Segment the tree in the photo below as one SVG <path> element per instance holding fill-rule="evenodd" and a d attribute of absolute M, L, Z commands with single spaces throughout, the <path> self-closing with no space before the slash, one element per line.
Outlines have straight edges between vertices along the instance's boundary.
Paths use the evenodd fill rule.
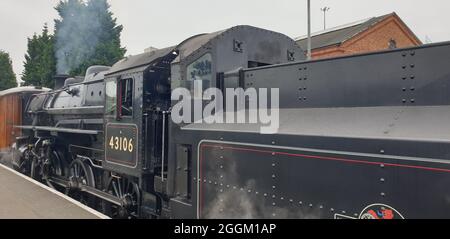
<path fill-rule="evenodd" d="M 23 82 L 23 85 L 29 85 L 46 87 L 50 88 L 54 88 L 54 82 L 53 78 L 56 73 L 56 60 L 54 54 L 54 37 L 50 34 L 49 34 L 47 25 L 45 25 L 41 35 L 34 34 L 33 38 L 28 38 L 28 48 L 27 53 L 25 56 L 24 69 L 22 78 Z"/>
<path fill-rule="evenodd" d="M 13 71 L 12 65 L 12 61 L 9 54 L 5 52 L 0 50 L 0 91 L 15 87 L 17 87 L 17 84 L 16 77 Z"/>
<path fill-rule="evenodd" d="M 121 45 L 120 36 L 123 29 L 122 25 L 117 25 L 117 19 L 114 18 L 107 0 L 90 0 L 86 2 L 79 0 L 69 0 L 65 1 L 61 1 L 56 8 L 60 16 L 60 19 L 55 20 L 55 35 L 56 39 L 55 52 L 57 60 L 57 73 L 68 73 L 71 75 L 84 75 L 87 68 L 93 65 L 111 65 L 123 58 L 126 51 Z"/>

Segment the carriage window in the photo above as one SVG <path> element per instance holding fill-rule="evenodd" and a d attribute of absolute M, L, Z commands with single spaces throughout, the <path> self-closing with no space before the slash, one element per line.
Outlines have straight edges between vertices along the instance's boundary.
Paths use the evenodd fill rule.
<path fill-rule="evenodd" d="M 116 115 L 117 103 L 116 105 L 117 99 L 117 85 L 115 80 L 111 81 L 106 82 L 106 103 L 105 114 L 107 115 L 114 116 Z"/>
<path fill-rule="evenodd" d="M 188 81 L 192 81 L 191 87 L 193 87 L 195 83 L 202 82 L 202 89 L 197 89 L 200 91 L 198 92 L 193 92 L 195 98 L 201 98 L 202 94 L 202 92 L 210 87 L 210 83 L 212 80 L 212 57 L 210 53 L 207 53 L 192 63 L 187 67 L 187 79 Z"/>
<path fill-rule="evenodd" d="M 133 87 L 134 87 L 133 83 L 133 79 L 122 79 L 124 80 L 120 80 L 120 86 L 119 84 L 120 94 L 120 106 L 119 108 L 120 116 L 132 116 L 133 114 Z"/>

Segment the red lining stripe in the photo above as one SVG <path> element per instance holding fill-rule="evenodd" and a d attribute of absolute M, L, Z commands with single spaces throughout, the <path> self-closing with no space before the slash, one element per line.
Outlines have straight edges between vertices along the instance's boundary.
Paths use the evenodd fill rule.
<path fill-rule="evenodd" d="M 342 158 L 332 157 L 319 156 L 300 154 L 296 154 L 283 152 L 260 150 L 245 148 L 230 147 L 222 146 L 208 145 L 204 145 L 204 147 L 217 148 L 223 147 L 224 149 L 228 149 L 238 151 L 246 151 L 266 154 L 270 154 L 274 153 L 277 155 L 282 155 L 294 157 L 298 157 L 314 159 L 326 160 L 357 164 L 380 165 L 395 167 L 409 168 L 427 170 L 431 171 L 444 172 L 450 173 L 450 169 L 435 168 L 409 165 L 378 162 L 372 162 L 360 160 L 354 160 Z"/>

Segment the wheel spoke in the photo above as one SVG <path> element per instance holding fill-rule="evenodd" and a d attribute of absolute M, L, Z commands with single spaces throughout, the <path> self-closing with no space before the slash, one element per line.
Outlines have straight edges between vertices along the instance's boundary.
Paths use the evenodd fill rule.
<path fill-rule="evenodd" d="M 117 188 L 116 183 L 113 179 L 112 184 L 114 192 L 114 195 L 120 198 L 120 195 Z"/>
<path fill-rule="evenodd" d="M 119 197 L 122 198 L 123 198 L 123 192 L 121 188 L 122 179 L 119 179 L 118 187 L 119 193 Z"/>
<path fill-rule="evenodd" d="M 128 193 L 128 181 L 127 179 L 123 179 L 123 183 L 122 181 L 123 187 L 123 194 L 122 194 L 124 198 Z"/>
<path fill-rule="evenodd" d="M 69 168 L 69 173 L 68 177 L 77 182 L 87 186 L 95 186 L 95 180 L 94 176 L 91 171 L 89 165 L 84 164 L 81 160 L 75 159 L 71 164 Z M 76 187 L 75 189 L 67 190 L 66 194 L 72 197 L 86 205 L 90 206 L 94 206 L 94 197 L 84 192 L 79 191 Z"/>
<path fill-rule="evenodd" d="M 139 191 L 136 184 L 127 178 L 123 177 L 116 177 L 112 176 L 107 182 L 107 191 L 119 199 L 128 201 L 129 205 L 123 206 L 114 205 L 110 204 L 104 204 L 107 208 L 105 209 L 111 217 L 116 218 L 130 218 L 137 217 L 137 208 L 140 196 Z"/>

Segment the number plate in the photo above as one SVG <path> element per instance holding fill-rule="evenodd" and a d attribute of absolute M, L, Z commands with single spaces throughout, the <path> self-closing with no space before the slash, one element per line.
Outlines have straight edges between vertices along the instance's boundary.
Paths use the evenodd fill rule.
<path fill-rule="evenodd" d="M 137 167 L 137 158 L 138 136 L 138 129 L 136 125 L 120 124 L 107 124 L 106 129 L 105 145 L 106 161 L 109 163 L 118 164 L 130 167 Z"/>

